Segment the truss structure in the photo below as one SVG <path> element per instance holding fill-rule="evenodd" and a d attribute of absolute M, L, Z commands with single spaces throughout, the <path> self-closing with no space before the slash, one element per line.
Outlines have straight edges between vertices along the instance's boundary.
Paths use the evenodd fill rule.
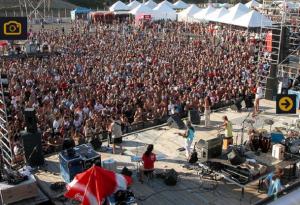
<path fill-rule="evenodd" d="M 275 0 L 263 0 L 262 7 L 260 11 L 270 19 L 273 21 L 273 25 L 269 27 L 261 27 L 261 31 L 260 35 L 263 41 L 265 40 L 266 36 L 269 32 L 272 33 L 272 52 L 266 52 L 267 48 L 267 44 L 265 42 L 260 49 L 258 60 L 261 67 L 258 71 L 258 81 L 262 86 L 265 92 L 267 84 L 267 79 L 269 76 L 278 78 L 282 77 L 285 73 L 289 75 L 290 78 L 296 78 L 300 73 L 300 57 L 299 53 L 300 33 L 300 10 L 297 6 L 300 0 L 285 0 L 281 1 Z M 263 21 L 261 25 L 264 25 Z"/>
<path fill-rule="evenodd" d="M 20 11 L 21 11 L 22 16 L 26 16 L 29 19 L 36 19 L 40 18 L 41 19 L 45 19 L 46 17 L 46 12 L 50 10 L 51 0 L 19 0 Z"/>

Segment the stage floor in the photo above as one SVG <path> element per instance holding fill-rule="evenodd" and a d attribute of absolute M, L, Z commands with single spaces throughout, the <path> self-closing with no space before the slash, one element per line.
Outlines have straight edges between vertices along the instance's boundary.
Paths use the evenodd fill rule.
<path fill-rule="evenodd" d="M 254 183 L 246 188 L 244 197 L 241 196 L 241 188 L 233 184 L 227 183 L 223 180 L 217 181 L 212 181 L 208 179 L 200 179 L 196 172 L 182 167 L 186 162 L 184 152 L 179 152 L 177 149 L 184 146 L 184 139 L 175 133 L 181 131 L 167 126 L 161 126 L 127 135 L 124 139 L 123 147 L 126 150 L 124 155 L 106 153 L 100 152 L 102 160 L 113 159 L 117 161 L 118 170 L 121 170 L 125 165 L 134 172 L 134 183 L 132 188 L 137 198 L 137 203 L 144 205 L 197 205 L 201 204 L 218 205 L 229 205 L 252 204 L 262 198 L 267 196 L 263 193 L 258 193 L 257 188 L 258 182 Z M 156 178 L 142 184 L 138 181 L 135 173 L 136 163 L 131 162 L 131 157 L 136 155 L 141 156 L 145 149 L 147 144 L 154 144 L 154 152 L 164 159 L 155 164 L 158 170 L 169 169 L 174 168 L 179 174 L 179 180 L 176 186 L 170 187 L 164 184 L 162 179 Z M 35 175 L 41 188 L 52 199 L 55 204 L 75 204 L 71 201 L 61 202 L 57 199 L 64 194 L 62 191 L 55 192 L 50 189 L 50 184 L 56 182 L 63 181 L 59 174 L 58 154 L 54 154 L 46 158 L 46 163 Z M 205 139 L 214 138 L 218 133 L 216 126 L 222 123 L 222 116 L 227 115 L 229 119 L 233 122 L 234 136 L 241 135 L 241 124 L 249 113 L 245 111 L 238 113 L 228 109 L 223 111 L 219 111 L 211 114 L 211 128 L 204 128 L 203 125 L 196 126 L 196 137 L 195 142 L 201 139 Z M 262 101 L 262 107 L 263 111 L 255 120 L 254 127 L 261 129 L 265 119 L 273 119 L 276 123 L 271 127 L 284 127 L 283 122 L 291 122 L 299 116 L 297 115 L 275 115 L 275 102 L 266 101 Z M 269 130 L 269 126 L 265 125 L 264 128 Z M 244 136 L 247 138 L 246 129 Z M 241 138 L 238 137 L 238 144 Z"/>

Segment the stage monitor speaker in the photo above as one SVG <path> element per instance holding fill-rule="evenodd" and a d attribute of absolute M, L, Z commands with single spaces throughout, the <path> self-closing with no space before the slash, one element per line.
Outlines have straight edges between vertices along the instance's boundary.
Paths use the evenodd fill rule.
<path fill-rule="evenodd" d="M 192 124 L 199 125 L 200 125 L 201 118 L 199 112 L 200 111 L 194 110 L 190 110 L 188 113 L 188 118 Z"/>
<path fill-rule="evenodd" d="M 21 136 L 23 144 L 24 152 L 27 164 L 33 167 L 43 165 L 44 163 L 44 158 L 42 150 L 41 133 L 37 132 L 33 133 L 23 131 L 22 133 L 21 131 Z"/>
<path fill-rule="evenodd" d="M 186 129 L 184 128 L 186 127 L 184 123 L 180 117 L 176 115 L 172 115 L 174 116 L 169 117 L 168 121 L 167 119 L 167 124 L 172 128 L 182 129 Z"/>
<path fill-rule="evenodd" d="M 198 141 L 195 147 L 197 151 L 199 160 L 202 161 L 204 160 L 205 161 L 211 158 L 219 157 L 222 153 L 222 145 L 223 141 L 221 137 L 217 137 L 209 140 L 202 140 L 202 139 Z"/>
<path fill-rule="evenodd" d="M 238 165 L 243 163 L 244 161 L 245 163 L 245 158 L 241 156 L 239 152 L 234 149 L 232 149 L 227 155 L 228 159 L 232 165 Z"/>
<path fill-rule="evenodd" d="M 29 132 L 33 133 L 37 132 L 37 122 L 36 113 L 34 109 L 35 108 L 25 108 L 24 112 L 25 122 L 27 128 L 27 132 Z"/>
<path fill-rule="evenodd" d="M 101 140 L 97 137 L 93 137 L 89 142 L 95 150 L 100 149 L 101 148 L 102 144 Z"/>

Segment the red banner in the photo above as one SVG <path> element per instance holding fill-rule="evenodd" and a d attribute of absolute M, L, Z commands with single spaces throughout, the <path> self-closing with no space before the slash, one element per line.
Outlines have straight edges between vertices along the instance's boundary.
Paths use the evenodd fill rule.
<path fill-rule="evenodd" d="M 266 36 L 266 40 L 265 38 L 266 44 L 266 49 L 268 52 L 272 52 L 272 33 L 273 32 L 269 31 Z"/>

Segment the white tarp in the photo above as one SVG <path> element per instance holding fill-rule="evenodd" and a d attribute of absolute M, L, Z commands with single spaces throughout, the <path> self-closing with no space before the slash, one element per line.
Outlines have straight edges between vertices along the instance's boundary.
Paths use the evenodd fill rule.
<path fill-rule="evenodd" d="M 141 4 L 141 3 L 135 0 L 126 5 L 130 8 L 129 9 L 131 10 L 135 8 Z"/>
<path fill-rule="evenodd" d="M 192 21 L 193 17 L 194 14 L 202 10 L 197 6 L 194 4 L 190 5 L 189 7 L 178 13 L 178 21 L 185 21 L 189 22 Z"/>
<path fill-rule="evenodd" d="M 249 2 L 245 4 L 248 8 L 258 8 L 262 5 L 261 4 L 254 0 L 250 0 Z"/>
<path fill-rule="evenodd" d="M 236 19 L 231 23 L 234 25 L 235 25 L 248 28 L 261 27 L 267 27 L 272 26 L 272 21 L 265 16 L 258 12 L 254 10 L 253 10 Z"/>
<path fill-rule="evenodd" d="M 205 19 L 208 21 L 220 22 L 222 17 L 222 16 L 226 15 L 229 11 L 225 8 L 224 7 L 217 9 L 213 12 L 208 14 Z"/>
<path fill-rule="evenodd" d="M 208 7 L 198 12 L 193 15 L 194 18 L 200 20 L 205 20 L 206 16 L 211 13 L 215 11 L 216 9 L 209 5 Z"/>
<path fill-rule="evenodd" d="M 155 20 L 165 19 L 176 20 L 177 16 L 176 11 L 168 6 L 165 2 L 164 4 L 159 4 L 153 9 L 154 15 L 153 13 L 154 19 Z"/>
<path fill-rule="evenodd" d="M 233 7 L 229 9 L 229 12 L 222 17 L 219 22 L 228 24 L 232 24 L 233 21 L 238 18 L 242 16 L 250 11 L 250 9 L 243 4 L 241 3 L 236 4 L 234 7 Z"/>
<path fill-rule="evenodd" d="M 176 9 L 185 9 L 189 7 L 190 6 L 186 3 L 180 0 L 178 1 L 177 2 L 173 4 L 173 8 Z"/>
<path fill-rule="evenodd" d="M 169 8 L 174 8 L 173 4 L 166 0 L 165 0 L 161 2 L 156 6 L 163 5 L 165 5 L 171 7 Z"/>
<path fill-rule="evenodd" d="M 127 5 L 120 1 L 118 1 L 112 5 L 109 9 L 111 11 L 128 11 L 130 10 Z"/>
<path fill-rule="evenodd" d="M 153 0 L 149 0 L 145 3 L 143 4 L 145 5 L 152 9 L 156 7 L 157 6 L 157 2 L 156 4 Z"/>
<path fill-rule="evenodd" d="M 148 15 L 149 13 L 150 15 L 154 13 L 153 12 L 152 9 L 151 9 L 145 5 L 144 4 L 140 4 L 140 5 L 136 7 L 129 12 L 130 13 L 134 15 L 144 14 Z"/>

